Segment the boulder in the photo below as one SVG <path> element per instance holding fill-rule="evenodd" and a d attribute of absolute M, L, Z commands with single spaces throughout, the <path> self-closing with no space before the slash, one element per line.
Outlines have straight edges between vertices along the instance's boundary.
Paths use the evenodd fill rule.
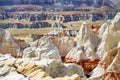
<path fill-rule="evenodd" d="M 30 62 L 26 65 L 22 66 L 23 65 L 19 66 L 18 65 L 17 71 L 22 74 L 23 74 L 28 77 L 30 77 L 31 80 L 38 80 L 44 78 L 48 76 L 54 76 L 52 75 L 56 72 L 57 68 L 61 65 L 61 62 L 59 61 L 54 60 L 56 59 L 41 59 L 43 60 L 38 61 L 40 60 L 35 60 Z"/>
<path fill-rule="evenodd" d="M 39 66 L 43 66 L 43 69 L 48 75 L 53 77 L 53 76 L 55 73 L 57 69 L 57 67 L 58 69 L 61 64 L 61 62 L 54 59 L 43 59 L 40 61 L 35 61 L 35 64 Z M 56 77 L 57 77 L 57 76 L 56 75 Z"/>
<path fill-rule="evenodd" d="M 8 73 L 10 69 L 10 67 L 8 66 L 2 66 L 4 67 L 0 68 L 0 76 L 2 76 Z"/>
<path fill-rule="evenodd" d="M 53 59 L 60 60 L 61 62 L 61 58 L 58 50 L 52 43 L 49 42 L 43 45 L 40 45 L 36 50 L 36 52 L 40 59 Z"/>
<path fill-rule="evenodd" d="M 94 53 L 89 54 L 89 57 L 87 53 L 86 55 L 83 49 L 83 46 L 78 46 L 80 47 L 76 47 L 71 50 L 67 55 L 65 58 L 65 62 L 68 63 L 74 63 L 79 65 L 83 67 L 84 71 L 86 74 L 94 69 L 97 65 L 99 61 L 99 60 L 98 56 Z"/>
<path fill-rule="evenodd" d="M 75 40 L 77 43 L 77 45 L 84 45 L 84 50 L 86 54 L 91 54 L 91 52 L 95 52 L 97 47 L 98 47 L 98 46 L 100 42 L 100 39 L 96 36 L 98 35 L 94 35 L 96 34 L 92 32 L 88 26 L 89 25 L 85 22 L 81 25 L 80 30 L 78 34 L 75 39 Z"/>
<path fill-rule="evenodd" d="M 70 64 L 64 64 L 59 67 L 53 75 L 55 75 L 52 77 L 58 77 L 71 76 L 75 74 L 77 74 L 82 78 L 86 78 L 86 76 L 84 74 L 83 68 L 82 67 L 72 63 L 68 63 Z"/>
<path fill-rule="evenodd" d="M 66 62 L 79 62 L 79 61 L 84 59 L 84 60 L 88 59 L 88 58 L 84 52 L 83 51 L 83 46 L 78 46 L 80 47 L 75 47 L 71 49 L 71 51 L 67 54 L 65 58 Z"/>

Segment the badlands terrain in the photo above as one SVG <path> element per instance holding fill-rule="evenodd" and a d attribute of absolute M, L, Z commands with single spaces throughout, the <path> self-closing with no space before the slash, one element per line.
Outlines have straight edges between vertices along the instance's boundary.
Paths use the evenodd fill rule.
<path fill-rule="evenodd" d="M 120 28 L 120 13 L 116 13 L 118 14 L 108 23 L 105 23 L 99 26 L 91 26 L 86 22 L 82 22 L 79 26 L 79 31 L 73 30 L 75 31 L 54 30 L 50 31 L 48 34 L 39 36 L 32 41 L 26 42 L 23 40 L 14 38 L 14 37 L 8 30 L 0 29 L 0 80 L 120 80 Z"/>

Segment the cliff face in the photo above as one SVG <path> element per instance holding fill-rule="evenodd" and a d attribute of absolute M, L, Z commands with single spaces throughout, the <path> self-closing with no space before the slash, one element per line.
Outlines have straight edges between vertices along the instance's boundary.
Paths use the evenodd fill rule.
<path fill-rule="evenodd" d="M 35 22 L 28 24 L 24 24 L 17 22 L 19 23 L 6 23 L 0 24 L 0 25 L 3 29 L 12 28 L 17 29 L 28 28 L 32 29 L 33 28 L 43 28 L 52 27 L 50 26 L 52 25 L 47 22 Z"/>
<path fill-rule="evenodd" d="M 12 5 L 25 4 L 31 4 L 36 5 L 34 4 L 39 5 L 49 5 L 53 6 L 53 4 L 55 4 L 57 2 L 61 2 L 62 4 L 66 4 L 72 2 L 72 4 L 77 5 L 75 6 L 80 5 L 81 5 L 85 3 L 85 4 L 89 6 L 94 5 L 94 7 L 99 7 L 104 3 L 102 2 L 106 3 L 105 2 L 106 1 L 106 2 L 107 4 L 112 3 L 116 4 L 117 6 L 117 3 L 115 3 L 120 1 L 116 0 L 118 1 L 108 0 L 107 0 L 103 1 L 105 0 L 79 0 L 80 1 L 76 0 L 61 0 L 57 1 L 51 0 L 39 0 L 41 1 L 37 0 L 18 0 L 20 1 L 14 0 L 3 0 L 5 1 L 0 1 L 1 4 L 0 5 Z M 9 3 L 6 3 L 7 2 Z"/>

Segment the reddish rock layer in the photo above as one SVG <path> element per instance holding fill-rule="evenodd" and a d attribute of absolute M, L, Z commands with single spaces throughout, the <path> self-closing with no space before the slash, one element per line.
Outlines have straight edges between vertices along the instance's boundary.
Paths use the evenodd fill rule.
<path fill-rule="evenodd" d="M 80 60 L 79 62 L 75 62 L 77 61 L 72 59 L 73 58 L 65 58 L 65 62 L 68 63 L 74 63 L 82 66 L 83 67 L 86 74 L 93 70 L 97 65 L 100 60 L 98 59 L 92 59 Z"/>
<path fill-rule="evenodd" d="M 99 30 L 101 26 L 97 25 L 90 25 L 91 26 L 89 26 L 91 30 L 92 28 L 92 30 L 95 34 L 99 34 L 98 31 Z"/>

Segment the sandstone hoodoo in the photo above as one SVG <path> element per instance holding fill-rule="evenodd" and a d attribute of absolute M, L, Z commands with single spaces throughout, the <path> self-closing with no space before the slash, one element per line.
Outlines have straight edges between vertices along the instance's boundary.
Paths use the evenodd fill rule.
<path fill-rule="evenodd" d="M 78 34 L 75 39 L 75 40 L 77 44 L 77 46 L 71 49 L 71 50 L 67 55 L 65 59 L 66 62 L 69 63 L 75 63 L 82 66 L 87 74 L 89 72 L 94 68 L 95 68 L 99 60 L 99 58 L 97 54 L 96 55 L 96 50 L 100 42 L 100 40 L 96 34 L 91 31 L 86 22 L 85 22 L 81 25 L 80 30 Z"/>
<path fill-rule="evenodd" d="M 105 31 L 109 28 L 107 23 L 104 23 L 104 25 L 103 23 L 98 31 L 99 35 L 97 36 L 102 37 Z"/>

